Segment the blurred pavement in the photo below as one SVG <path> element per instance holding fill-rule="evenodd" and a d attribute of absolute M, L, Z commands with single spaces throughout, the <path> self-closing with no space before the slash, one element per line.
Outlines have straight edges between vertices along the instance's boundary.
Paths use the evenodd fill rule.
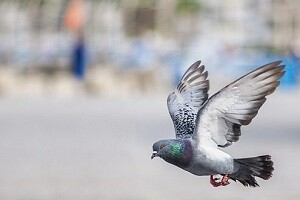
<path fill-rule="evenodd" d="M 172 123 L 166 107 L 166 96 L 145 98 L 116 100 L 108 99 L 90 99 L 82 97 L 75 99 L 52 99 L 38 98 L 25 100 L 8 98 L 0 99 L 0 199 L 7 200 L 22 199 L 31 200 L 50 199 L 73 200 L 111 199 L 130 200 L 150 200 L 155 199 L 174 200 L 181 199 L 190 200 L 199 199 L 212 200 L 221 199 L 266 200 L 299 199 L 300 176 L 298 172 L 300 168 L 299 148 L 300 134 L 300 92 L 289 93 L 278 91 L 271 95 L 257 116 L 249 126 L 243 128 L 243 134 L 240 141 L 225 150 L 236 157 L 245 157 L 266 154 L 272 154 L 275 165 L 274 176 L 268 181 L 258 180 L 261 188 L 247 188 L 238 183 L 233 183 L 226 187 L 220 188 L 213 188 L 209 183 L 209 177 L 196 177 L 159 159 L 150 160 L 153 143 L 159 139 L 174 137 Z"/>

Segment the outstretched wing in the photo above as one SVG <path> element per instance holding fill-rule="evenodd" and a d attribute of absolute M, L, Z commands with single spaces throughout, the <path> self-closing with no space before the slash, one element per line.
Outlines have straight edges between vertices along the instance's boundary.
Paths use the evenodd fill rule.
<path fill-rule="evenodd" d="M 266 96 L 274 92 L 276 88 L 280 83 L 279 79 L 285 74 L 284 65 L 280 65 L 281 61 L 277 61 L 265 65 L 253 71 L 230 84 L 211 97 L 198 113 L 197 123 L 195 133 L 193 136 L 198 142 L 198 146 L 204 145 L 224 147 L 228 146 L 234 142 L 238 141 L 241 134 L 241 129 L 239 128 L 243 125 L 248 125 L 257 114 L 260 108 L 266 100 Z"/>
<path fill-rule="evenodd" d="M 201 61 L 197 61 L 192 65 L 188 69 L 183 76 L 175 91 L 169 94 L 167 102 L 169 113 L 173 121 L 174 126 L 176 135 L 176 138 L 182 138 L 180 139 L 191 137 L 194 131 L 197 114 L 198 111 L 202 105 L 208 98 L 209 81 L 207 79 L 208 74 L 206 70 L 204 73 L 205 68 L 204 65 L 200 65 Z"/>

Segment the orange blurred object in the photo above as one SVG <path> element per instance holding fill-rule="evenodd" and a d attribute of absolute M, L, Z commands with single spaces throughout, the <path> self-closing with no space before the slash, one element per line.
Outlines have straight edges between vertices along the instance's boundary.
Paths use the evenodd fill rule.
<path fill-rule="evenodd" d="M 84 4 L 83 0 L 72 0 L 69 5 L 67 9 L 65 14 L 64 23 L 65 27 L 74 31 L 77 32 L 81 30 L 83 28 L 85 20 Z"/>

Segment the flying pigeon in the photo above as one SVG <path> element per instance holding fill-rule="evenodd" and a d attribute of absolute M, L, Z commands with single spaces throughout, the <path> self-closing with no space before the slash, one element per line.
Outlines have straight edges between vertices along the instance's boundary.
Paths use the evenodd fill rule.
<path fill-rule="evenodd" d="M 198 176 L 210 176 L 210 183 L 215 187 L 229 185 L 229 179 L 240 182 L 245 186 L 250 186 L 254 187 L 259 186 L 255 178 L 256 176 L 266 180 L 270 178 L 274 169 L 270 154 L 255 157 L 236 159 L 219 148 L 224 148 L 239 140 L 242 125 L 248 125 L 257 114 L 260 108 L 266 100 L 266 96 L 274 92 L 276 88 L 280 83 L 279 79 L 284 75 L 284 71 L 285 65 L 280 64 L 283 61 L 278 61 L 267 64 L 245 75 L 228 85 L 212 96 L 208 99 L 209 82 L 207 78 L 208 74 L 201 62 L 202 61 L 198 61 L 191 65 L 183 76 L 175 91 L 169 94 L 167 102 L 169 112 L 174 124 L 176 139 L 169 139 L 157 141 L 153 145 L 153 153 L 151 158 L 159 157 L 169 163 Z M 216 174 L 222 178 L 215 178 Z"/>

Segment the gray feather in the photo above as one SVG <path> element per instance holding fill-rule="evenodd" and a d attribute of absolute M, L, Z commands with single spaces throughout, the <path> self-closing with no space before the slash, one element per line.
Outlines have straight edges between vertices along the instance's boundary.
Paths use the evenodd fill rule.
<path fill-rule="evenodd" d="M 265 65 L 249 73 L 230 84 L 211 97 L 198 113 L 197 124 L 197 131 L 194 136 L 197 140 L 197 141 L 201 143 L 201 138 L 211 138 L 212 142 L 206 141 L 212 145 L 226 147 L 234 142 L 238 141 L 240 134 L 241 136 L 240 126 L 249 124 L 258 113 L 259 110 L 266 100 L 266 96 L 274 92 L 280 83 L 279 79 L 285 74 L 284 65 L 280 65 L 281 61 L 277 61 Z"/>
<path fill-rule="evenodd" d="M 191 65 L 188 69 L 183 76 L 175 91 L 169 94 L 167 102 L 170 115 L 173 121 L 174 126 L 177 139 L 178 138 L 186 138 L 191 137 L 194 131 L 197 114 L 198 111 L 204 102 L 207 100 L 208 96 L 209 83 L 207 79 L 207 71 L 204 72 L 205 68 L 202 64 L 200 67 L 200 60 Z"/>

